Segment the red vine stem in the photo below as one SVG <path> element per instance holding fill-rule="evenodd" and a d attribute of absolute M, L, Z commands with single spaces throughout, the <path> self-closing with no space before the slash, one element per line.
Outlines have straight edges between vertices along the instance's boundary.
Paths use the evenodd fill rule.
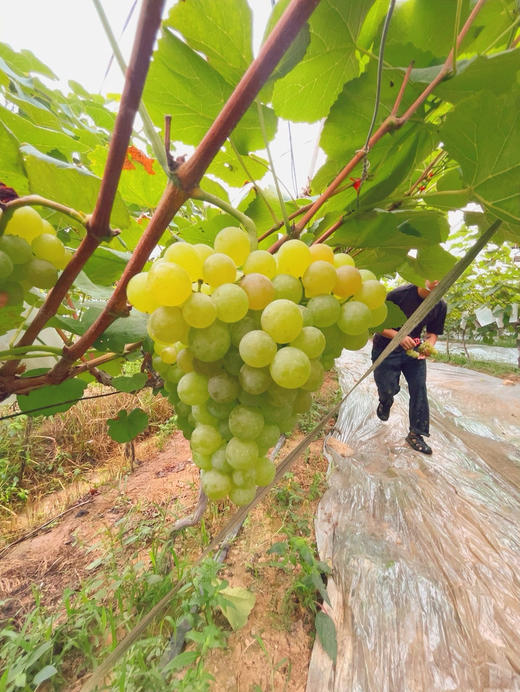
<path fill-rule="evenodd" d="M 318 238 L 311 244 L 317 244 L 322 243 L 332 235 L 344 222 L 345 218 L 343 216 L 330 227 Z"/>
<path fill-rule="evenodd" d="M 105 168 L 96 205 L 91 217 L 87 219 L 87 233 L 32 322 L 17 344 L 23 346 L 32 344 L 43 327 L 56 312 L 83 266 L 104 238 L 110 235 L 109 220 L 136 113 L 139 105 L 158 29 L 159 29 L 165 0 L 144 0 L 142 7 L 120 106 L 116 119 Z M 0 374 L 10 376 L 14 375 L 19 361 L 11 361 L 0 369 Z"/>
<path fill-rule="evenodd" d="M 399 106 L 411 73 L 412 65 L 409 66 L 405 74 L 395 103 L 390 114 L 382 123 L 370 139 L 368 143 L 368 150 L 372 149 L 375 144 L 386 134 L 403 126 L 428 97 L 435 88 L 449 73 L 453 68 L 453 48 L 437 75 L 409 107 L 402 116 L 397 117 L 396 113 Z M 365 156 L 365 149 L 358 151 L 344 168 L 308 210 L 296 225 L 292 237 L 298 237 L 312 218 L 331 196 L 338 186 L 352 171 L 355 167 Z M 456 46 L 459 47 L 466 35 L 470 27 L 486 0 L 478 0 L 467 19 L 457 38 Z M 285 236 L 277 241 L 269 250 L 274 253 L 289 237 Z"/>
<path fill-rule="evenodd" d="M 126 308 L 126 287 L 130 278 L 142 269 L 150 253 L 175 214 L 189 196 L 189 192 L 197 185 L 205 171 L 258 93 L 286 51 L 321 0 L 292 0 L 261 49 L 258 56 L 249 67 L 221 111 L 189 160 L 178 168 L 176 183 L 168 185 L 146 230 L 137 246 L 104 310 L 98 318 L 74 345 L 64 350 L 64 357 L 47 375 L 49 382 L 59 382 L 66 378 L 72 364 L 83 355 L 92 344 Z"/>

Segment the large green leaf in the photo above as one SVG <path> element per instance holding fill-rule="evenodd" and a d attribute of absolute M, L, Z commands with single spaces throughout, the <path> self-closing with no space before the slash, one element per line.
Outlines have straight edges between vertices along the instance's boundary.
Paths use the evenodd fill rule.
<path fill-rule="evenodd" d="M 457 105 L 447 117 L 439 133 L 445 148 L 453 158 L 459 162 L 464 182 L 471 191 L 471 195 L 493 214 L 512 223 L 520 223 L 520 187 L 518 183 L 520 176 L 520 132 L 518 117 L 520 106 L 520 94 L 515 90 L 506 95 L 497 96 L 489 92 L 480 92 Z"/>
<path fill-rule="evenodd" d="M 103 333 L 94 344 L 95 348 L 117 352 L 122 352 L 126 344 L 135 343 L 143 340 L 148 336 L 146 327 L 148 316 L 137 311 L 133 311 L 129 316 L 116 319 Z"/>
<path fill-rule="evenodd" d="M 356 53 L 356 41 L 370 6 L 365 0 L 352 0 L 347 3 L 342 0 L 322 0 L 310 19 L 310 44 L 303 59 L 284 77 L 275 83 L 273 94 L 273 105 L 277 114 L 282 117 L 299 121 L 313 122 L 325 116 L 346 82 L 358 76 L 360 67 Z"/>
<path fill-rule="evenodd" d="M 26 395 L 17 395 L 17 402 L 20 410 L 30 416 L 51 416 L 59 412 L 65 411 L 72 407 L 83 395 L 86 383 L 76 378 L 68 380 L 56 385 L 45 386 L 34 390 Z M 39 409 L 35 411 L 31 410 Z"/>
<path fill-rule="evenodd" d="M 32 191 L 42 196 L 59 202 L 85 213 L 91 213 L 95 206 L 100 186 L 100 179 L 85 170 L 50 157 L 43 154 L 31 145 L 23 145 L 21 149 L 29 179 L 30 187 Z M 129 222 L 128 212 L 119 195 L 117 194 L 111 217 L 111 223 L 116 227 L 125 227 Z"/>
<path fill-rule="evenodd" d="M 404 261 L 408 251 L 406 248 L 402 249 L 388 249 L 390 248 L 380 249 L 365 249 L 356 256 L 355 260 L 357 269 L 368 269 L 375 273 L 378 277 L 385 275 L 389 275 L 395 272 Z"/>
<path fill-rule="evenodd" d="M 0 181 L 9 186 L 14 188 L 20 197 L 29 191 L 28 182 L 24 169 L 22 158 L 20 154 L 17 141 L 10 131 L 0 121 L 0 149 L 1 153 L 0 160 Z"/>
<path fill-rule="evenodd" d="M 137 391 L 143 388 L 147 380 L 147 374 L 140 372 L 130 376 L 124 376 L 114 377 L 111 381 L 112 386 L 119 391 L 129 393 Z"/>
<path fill-rule="evenodd" d="M 316 634 L 324 650 L 335 665 L 337 656 L 337 639 L 335 623 L 329 615 L 323 611 L 318 611 L 315 620 Z"/>
<path fill-rule="evenodd" d="M 241 187 L 248 182 L 252 182 L 260 179 L 264 176 L 268 169 L 268 164 L 266 160 L 255 155 L 245 155 L 240 157 L 241 161 L 238 160 L 237 156 L 231 147 L 223 147 L 218 153 L 208 168 L 207 173 L 215 176 L 228 185 L 235 187 Z"/>
<path fill-rule="evenodd" d="M 243 587 L 233 587 L 229 586 L 220 590 L 220 595 L 224 597 L 226 602 L 220 605 L 221 610 L 235 632 L 246 624 L 250 613 L 255 603 L 256 598 L 255 594 Z"/>
<path fill-rule="evenodd" d="M 134 439 L 148 427 L 148 416 L 141 408 L 135 408 L 129 413 L 125 410 L 120 410 L 116 419 L 107 419 L 109 436 L 116 441 L 120 443 L 125 443 Z"/>
<path fill-rule="evenodd" d="M 123 270 L 131 257 L 130 253 L 118 251 L 105 246 L 99 246 L 84 265 L 84 271 L 88 278 L 93 282 L 105 286 L 113 285 L 119 278 Z"/>
<path fill-rule="evenodd" d="M 237 84 L 252 60 L 252 20 L 251 9 L 245 0 L 190 0 L 190 2 L 179 2 L 171 10 L 165 24 L 181 32 L 187 42 L 193 49 L 206 55 L 211 66 L 231 84 Z"/>
<path fill-rule="evenodd" d="M 151 65 L 144 92 L 144 100 L 152 118 L 162 129 L 165 112 L 172 115 L 172 134 L 174 139 L 192 145 L 197 145 L 210 127 L 234 88 L 210 65 L 197 53 L 166 29 L 163 34 Z M 255 106 L 246 112 L 233 132 L 233 139 L 239 150 L 247 154 L 251 150 L 258 150 L 265 146 Z M 271 141 L 276 129 L 276 119 L 271 109 L 264 108 L 264 115 L 267 137 Z"/>
<path fill-rule="evenodd" d="M 437 246 L 432 247 L 420 248 L 417 253 L 416 264 L 417 269 L 421 275 L 426 279 L 435 280 L 439 280 L 453 267 L 458 259 L 452 255 L 441 247 Z"/>
<path fill-rule="evenodd" d="M 441 212 L 425 210 L 410 210 L 360 212 L 350 216 L 334 235 L 336 242 L 343 245 L 358 248 L 362 247 L 369 248 L 387 247 L 400 248 L 417 248 L 437 244 L 445 240 L 448 236 L 449 228 L 446 217 Z"/>
<path fill-rule="evenodd" d="M 0 57 L 4 59 L 12 68 L 18 71 L 22 74 L 37 73 L 41 74 L 51 79 L 57 79 L 55 74 L 29 50 L 25 49 L 18 52 L 8 45 L 4 43 L 0 43 Z"/>

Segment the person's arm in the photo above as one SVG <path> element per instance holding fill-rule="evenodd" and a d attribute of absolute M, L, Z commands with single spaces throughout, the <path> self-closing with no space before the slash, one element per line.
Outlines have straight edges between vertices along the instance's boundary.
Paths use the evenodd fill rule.
<path fill-rule="evenodd" d="M 405 336 L 400 344 L 404 350 L 413 349 L 415 346 L 415 340 L 410 336 Z M 381 335 L 389 339 L 393 339 L 393 337 L 399 332 L 396 330 L 391 328 L 387 328 L 380 332 Z"/>

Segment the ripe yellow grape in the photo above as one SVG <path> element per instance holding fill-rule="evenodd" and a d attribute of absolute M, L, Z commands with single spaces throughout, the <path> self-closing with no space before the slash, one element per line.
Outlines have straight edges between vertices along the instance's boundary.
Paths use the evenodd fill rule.
<path fill-rule="evenodd" d="M 31 248 L 34 255 L 39 258 L 46 260 L 55 266 L 60 266 L 65 258 L 65 248 L 61 240 L 55 235 L 48 233 L 42 233 L 34 238 L 31 244 Z"/>
<path fill-rule="evenodd" d="M 196 281 L 203 278 L 202 269 L 203 271 L 203 261 L 197 251 L 191 244 L 184 242 L 176 242 L 168 247 L 164 254 L 164 260 L 177 264 L 186 270 L 192 282 Z"/>
<path fill-rule="evenodd" d="M 298 304 L 303 296 L 303 287 L 300 279 L 294 276 L 287 274 L 279 274 L 274 277 L 272 281 L 275 292 L 275 299 L 285 299 L 290 300 Z"/>
<path fill-rule="evenodd" d="M 24 279 L 28 281 L 31 286 L 43 289 L 51 289 L 57 281 L 58 275 L 56 268 L 49 262 L 45 260 L 34 257 L 27 264 L 23 266 L 23 273 Z"/>
<path fill-rule="evenodd" d="M 211 296 L 216 306 L 218 319 L 226 323 L 232 323 L 237 322 L 243 318 L 247 313 L 249 308 L 249 301 L 247 293 L 239 286 L 233 283 L 226 283 L 217 287 Z"/>
<path fill-rule="evenodd" d="M 185 302 L 192 292 L 192 283 L 187 271 L 177 264 L 165 261 L 161 261 L 154 263 L 148 273 L 147 287 L 153 297 L 160 305 L 169 306 L 178 306 Z"/>
<path fill-rule="evenodd" d="M 287 346 L 278 350 L 270 366 L 270 373 L 275 383 L 282 387 L 289 389 L 295 389 L 301 387 L 308 379 L 311 373 L 311 362 L 307 355 L 299 349 L 291 346 Z"/>
<path fill-rule="evenodd" d="M 388 313 L 388 309 L 386 303 L 383 304 L 376 308 L 371 310 L 372 314 L 371 322 L 370 320 L 369 325 L 371 327 L 375 327 L 383 323 L 386 318 Z"/>
<path fill-rule="evenodd" d="M 341 298 L 346 298 L 353 295 L 360 290 L 362 284 L 361 273 L 353 266 L 345 264 L 336 269 L 336 282 L 332 290 L 335 295 Z"/>
<path fill-rule="evenodd" d="M 366 331 L 372 316 L 370 309 L 363 302 L 351 300 L 345 303 L 341 306 L 341 315 L 337 322 L 337 326 L 346 334 L 353 335 L 358 335 Z"/>
<path fill-rule="evenodd" d="M 293 341 L 300 334 L 303 324 L 303 318 L 301 312 L 296 304 L 291 301 L 284 299 L 277 299 L 271 303 L 262 311 L 261 322 L 262 329 L 270 335 L 275 342 L 283 344 Z"/>
<path fill-rule="evenodd" d="M 149 317 L 147 325 L 148 333 L 153 340 L 157 341 L 170 345 L 179 341 L 183 343 L 187 342 L 189 327 L 183 318 L 180 308 L 173 306 L 160 306 Z"/>
<path fill-rule="evenodd" d="M 334 265 L 334 256 L 333 249 L 329 246 L 322 243 L 316 243 L 318 244 L 311 245 L 309 249 L 311 254 L 312 260 L 314 262 L 320 260 L 328 262 Z"/>
<path fill-rule="evenodd" d="M 334 264 L 336 268 L 343 266 L 350 266 L 355 267 L 355 261 L 349 254 L 345 253 L 335 253 L 333 259 Z"/>
<path fill-rule="evenodd" d="M 215 251 L 210 245 L 202 243 L 193 244 L 193 248 L 197 253 L 202 261 L 203 262 L 209 256 L 215 252 Z"/>
<path fill-rule="evenodd" d="M 30 244 L 34 238 L 44 232 L 43 220 L 36 210 L 29 206 L 23 206 L 15 209 L 5 228 L 5 233 L 19 236 L 23 238 Z"/>
<path fill-rule="evenodd" d="M 272 254 L 265 250 L 255 250 L 250 253 L 245 262 L 242 269 L 244 274 L 257 273 L 262 274 L 271 279 L 276 275 L 276 260 Z"/>
<path fill-rule="evenodd" d="M 72 259 L 73 255 L 72 251 L 71 251 L 66 248 L 65 247 L 65 252 L 62 260 L 60 263 L 56 263 L 55 265 L 58 270 L 62 270 L 67 266 L 71 259 Z"/>
<path fill-rule="evenodd" d="M 210 296 L 200 293 L 193 293 L 182 306 L 182 313 L 185 320 L 191 327 L 202 328 L 207 327 L 213 323 L 217 317 L 217 306 Z"/>
<path fill-rule="evenodd" d="M 265 275 L 258 273 L 251 273 L 245 275 L 240 282 L 240 285 L 247 295 L 249 300 L 249 306 L 251 310 L 261 310 L 275 299 L 275 289 L 272 282 Z"/>
<path fill-rule="evenodd" d="M 302 281 L 305 291 L 306 297 L 311 297 L 332 292 L 337 280 L 337 275 L 333 264 L 323 260 L 318 260 L 310 264 L 302 277 Z"/>
<path fill-rule="evenodd" d="M 363 282 L 370 280 L 376 280 L 377 278 L 375 274 L 370 270 L 366 269 L 360 269 L 359 271 Z"/>
<path fill-rule="evenodd" d="M 214 245 L 215 251 L 230 256 L 237 267 L 240 267 L 246 260 L 251 251 L 251 245 L 249 237 L 247 233 L 241 229 L 237 227 L 230 226 L 222 229 L 217 234 L 215 238 Z"/>
<path fill-rule="evenodd" d="M 47 219 L 42 219 L 43 231 L 42 230 L 43 233 L 52 235 L 56 236 L 56 230 L 49 221 L 45 220 Z"/>
<path fill-rule="evenodd" d="M 303 241 L 296 239 L 291 239 L 284 243 L 279 249 L 276 254 L 277 268 L 277 273 L 282 274 L 289 274 L 296 277 L 302 277 L 312 260 L 310 249 Z"/>
<path fill-rule="evenodd" d="M 135 275 L 129 280 L 126 291 L 128 302 L 139 311 L 145 313 L 151 313 L 160 306 L 150 293 L 147 287 L 148 272 L 142 272 Z"/>
<path fill-rule="evenodd" d="M 370 279 L 371 280 L 364 281 L 359 291 L 355 292 L 354 299 L 364 303 L 372 310 L 376 309 L 384 305 L 386 294 L 386 289 L 379 281 Z"/>
<path fill-rule="evenodd" d="M 203 264 L 203 277 L 206 283 L 215 288 L 226 283 L 234 283 L 236 276 L 236 267 L 234 261 L 227 254 L 216 252 L 206 258 Z"/>

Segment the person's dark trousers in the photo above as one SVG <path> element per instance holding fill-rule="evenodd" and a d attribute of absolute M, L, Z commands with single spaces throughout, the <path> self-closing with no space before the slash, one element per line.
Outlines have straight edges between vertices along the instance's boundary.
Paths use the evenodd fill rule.
<path fill-rule="evenodd" d="M 429 408 L 426 385 L 426 359 L 413 359 L 399 345 L 374 371 L 374 377 L 377 387 L 380 401 L 385 405 L 390 406 L 393 402 L 394 397 L 400 390 L 399 381 L 401 372 L 408 383 L 409 393 L 409 413 L 410 431 L 423 436 L 429 436 Z M 374 346 L 372 350 L 372 362 L 374 362 L 383 350 Z"/>

